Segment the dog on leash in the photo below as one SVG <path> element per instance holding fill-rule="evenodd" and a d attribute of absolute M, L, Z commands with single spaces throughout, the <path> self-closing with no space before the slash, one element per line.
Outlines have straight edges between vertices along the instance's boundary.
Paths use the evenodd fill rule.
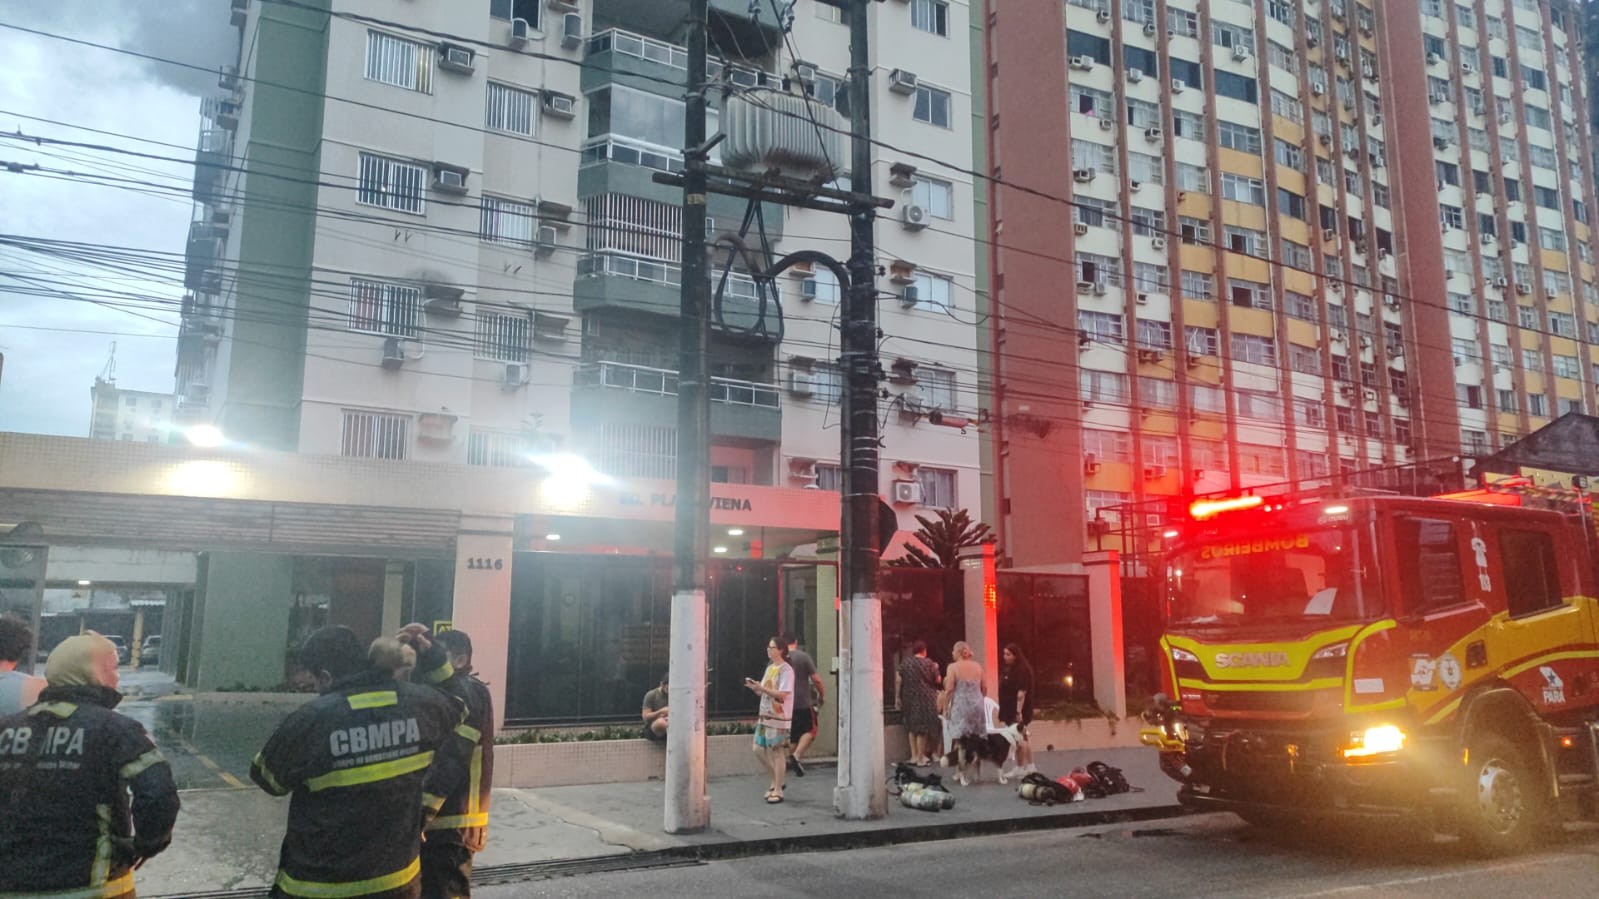
<path fill-rule="evenodd" d="M 981 763 L 986 760 L 994 765 L 998 781 L 1001 785 L 1008 783 L 1009 776 L 1004 771 L 1005 762 L 1013 760 L 1015 746 L 1021 739 L 1020 728 L 1013 724 L 981 736 L 971 735 L 955 738 L 945 761 L 946 766 L 958 768 L 958 781 L 964 786 L 981 779 Z"/>

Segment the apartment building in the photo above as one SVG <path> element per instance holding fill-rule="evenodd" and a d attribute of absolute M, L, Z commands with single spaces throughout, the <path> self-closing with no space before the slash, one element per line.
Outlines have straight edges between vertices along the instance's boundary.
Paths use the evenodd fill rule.
<path fill-rule="evenodd" d="M 997 517 L 1003 543 L 1021 564 L 1074 560 L 1122 522 L 1095 513 L 1111 507 L 1275 483 L 1315 484 L 1340 475 L 1493 450 L 1570 410 L 1591 411 L 1599 370 L 1599 294 L 1593 266 L 1593 179 L 1580 12 L 1561 0 L 1078 0 L 1021 6 L 987 3 L 988 163 L 992 170 Z"/>
<path fill-rule="evenodd" d="M 569 482 L 530 489 L 527 514 L 519 517 L 512 621 L 529 648 L 511 647 L 511 717 L 542 720 L 628 714 L 663 662 L 667 576 L 675 451 L 682 192 L 653 178 L 682 168 L 686 0 L 499 0 L 398 4 L 366 0 L 232 0 L 241 58 L 203 109 L 187 299 L 176 368 L 184 423 L 213 423 L 234 443 L 325 455 L 514 468 L 555 453 L 613 481 L 611 503 L 568 496 Z M 882 489 L 910 531 L 915 513 L 981 502 L 977 313 L 985 287 L 973 234 L 981 215 L 973 171 L 971 10 L 963 1 L 872 4 L 874 191 L 899 203 L 876 226 L 884 370 Z M 713 642 L 781 624 L 831 641 L 835 577 L 813 526 L 815 499 L 840 483 L 839 285 L 823 270 L 790 272 L 771 285 L 757 282 L 745 257 L 714 256 L 720 298 L 712 342 L 712 479 L 718 507 L 748 514 L 714 532 L 721 584 L 745 599 L 713 610 Z M 817 0 L 772 4 L 711 0 L 712 133 L 726 96 L 757 88 L 810 92 L 818 101 L 847 112 L 848 31 L 839 6 Z M 848 258 L 848 223 L 843 216 L 766 205 L 760 210 L 774 254 L 810 247 Z M 625 687 L 554 689 L 554 674 L 535 667 L 573 650 Z M 749 210 L 741 199 L 711 196 L 712 237 L 739 233 Z M 812 568 L 778 571 L 776 559 L 811 559 Z"/>
<path fill-rule="evenodd" d="M 90 439 L 166 443 L 170 439 L 173 415 L 177 404 L 174 394 L 134 390 L 117 387 L 114 379 L 97 377 L 91 388 L 92 409 L 89 435 Z"/>

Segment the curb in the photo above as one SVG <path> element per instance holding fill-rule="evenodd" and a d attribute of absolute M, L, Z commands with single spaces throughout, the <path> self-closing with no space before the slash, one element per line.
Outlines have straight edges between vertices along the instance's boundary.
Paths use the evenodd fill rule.
<path fill-rule="evenodd" d="M 472 883 L 481 885 L 502 884 L 629 870 L 694 866 L 713 862 L 783 854 L 848 850 L 1056 829 L 1070 829 L 1180 817 L 1194 812 L 1178 804 L 1157 806 L 1114 810 L 1061 812 L 1057 814 L 928 825 L 912 825 L 871 830 L 813 834 L 742 841 L 715 842 L 610 855 L 483 867 L 473 871 Z M 162 894 L 152 899 L 254 899 L 268 896 L 267 887 L 235 890 Z"/>

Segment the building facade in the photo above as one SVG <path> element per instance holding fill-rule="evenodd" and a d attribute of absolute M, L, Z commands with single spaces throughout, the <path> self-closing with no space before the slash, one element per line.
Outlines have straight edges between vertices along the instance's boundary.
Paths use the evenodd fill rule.
<path fill-rule="evenodd" d="M 1159 513 L 1129 523 L 1098 513 L 1115 507 L 1274 484 L 1309 486 L 1356 474 L 1490 452 L 1568 411 L 1592 411 L 1599 374 L 1599 291 L 1594 272 L 1593 173 L 1581 9 L 1560 0 L 1103 0 L 1002 4 L 988 0 L 985 52 L 992 216 L 995 515 L 1004 547 L 1022 565 L 1072 561 L 1118 525 L 1160 530 Z"/>
<path fill-rule="evenodd" d="M 113 380 L 97 377 L 91 389 L 92 412 L 89 433 L 90 439 L 113 440 L 128 440 L 141 442 L 164 443 L 170 439 L 173 417 L 177 404 L 175 395 L 118 388 Z"/>

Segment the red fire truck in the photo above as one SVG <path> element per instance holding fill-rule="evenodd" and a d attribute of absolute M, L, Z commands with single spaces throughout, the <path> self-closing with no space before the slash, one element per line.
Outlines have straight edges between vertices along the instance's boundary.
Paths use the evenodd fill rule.
<path fill-rule="evenodd" d="M 1591 494 L 1511 482 L 1465 493 L 1422 498 L 1391 495 L 1279 498 L 1248 496 L 1196 502 L 1165 563 L 1167 624 L 1162 642 L 1164 690 L 1141 737 L 1161 752 L 1162 770 L 1181 783 L 1180 799 L 1192 808 L 1234 811 L 1254 823 L 1291 827 L 1317 814 L 1419 817 L 1490 855 L 1521 850 L 1551 821 L 1599 815 L 1599 551 Z"/>

